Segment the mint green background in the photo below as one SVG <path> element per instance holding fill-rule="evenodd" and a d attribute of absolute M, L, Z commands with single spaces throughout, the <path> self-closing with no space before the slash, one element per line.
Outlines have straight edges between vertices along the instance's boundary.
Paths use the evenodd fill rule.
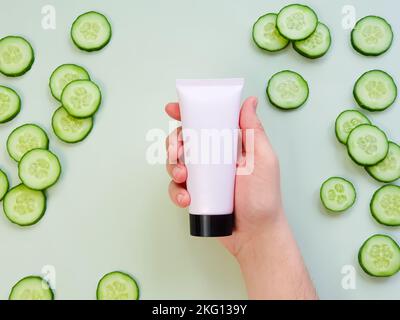
<path fill-rule="evenodd" d="M 23 77 L 15 79 L 0 77 L 0 83 L 17 89 L 23 100 L 23 109 L 15 120 L 0 127 L 0 163 L 10 176 L 12 185 L 18 184 L 16 165 L 5 152 L 5 141 L 11 130 L 22 123 L 36 122 L 49 132 L 52 150 L 60 156 L 63 166 L 63 174 L 59 183 L 48 191 L 48 210 L 42 221 L 33 227 L 22 229 L 10 224 L 4 216 L 0 215 L 0 298 L 5 300 L 12 285 L 23 276 L 40 273 L 43 265 L 53 265 L 56 269 L 57 299 L 94 299 L 98 279 L 105 273 L 117 269 L 130 272 L 137 278 L 141 289 L 141 298 L 190 299 L 234 299 L 246 297 L 239 269 L 234 259 L 214 239 L 198 239 L 189 237 L 186 210 L 179 210 L 171 204 L 167 195 L 168 178 L 163 165 L 152 166 L 147 163 L 145 153 L 149 143 L 144 139 L 148 130 L 154 128 L 168 129 L 168 121 L 163 109 L 165 103 L 176 99 L 175 78 L 240 77 L 246 78 L 245 95 L 257 95 L 260 99 L 259 114 L 280 158 L 285 206 L 289 220 L 321 298 L 346 299 L 369 298 L 399 298 L 399 276 L 389 279 L 373 279 L 365 275 L 358 266 L 356 258 L 359 245 L 371 234 L 381 232 L 391 234 L 399 240 L 398 229 L 389 229 L 375 223 L 369 215 L 368 204 L 372 194 L 380 185 L 349 160 L 343 147 L 336 141 L 333 130 L 334 121 L 339 111 L 356 106 L 351 94 L 353 84 L 359 75 L 368 69 L 379 68 L 390 71 L 396 79 L 400 79 L 397 54 L 400 48 L 396 37 L 391 50 L 381 57 L 371 58 L 358 55 L 349 46 L 349 31 L 341 27 L 343 5 L 355 5 L 358 17 L 370 14 L 382 15 L 390 21 L 397 36 L 400 26 L 397 1 L 307 1 L 331 29 L 333 40 L 332 48 L 325 58 L 314 61 L 305 59 L 289 48 L 277 54 L 267 54 L 256 48 L 251 39 L 251 26 L 259 15 L 277 10 L 288 2 L 259 0 L 170 0 L 60 1 L 0 0 L 0 36 L 19 34 L 26 36 L 32 43 L 36 53 L 36 60 L 32 70 Z M 103 90 L 104 101 L 96 119 L 95 127 L 88 139 L 74 147 L 58 142 L 51 129 L 50 118 L 58 104 L 50 95 L 47 85 L 51 71 L 57 66 L 69 62 L 84 65 Z M 310 99 L 302 109 L 292 112 L 279 112 L 267 103 L 264 93 L 266 82 L 272 74 L 283 69 L 292 69 L 302 74 L 310 84 Z M 111 42 L 102 52 L 87 54 L 76 49 L 69 39 L 69 27 L 76 16 L 88 10 L 102 11 L 110 18 L 114 34 Z M 345 176 L 354 182 L 358 192 L 358 199 L 354 207 L 342 216 L 330 217 L 321 209 L 318 194 L 320 183 L 331 174 Z M 400 141 L 400 111 L 397 104 L 381 114 L 368 114 L 372 121 L 384 129 L 394 141 Z M 41 6 L 53 3 L 57 13 L 57 30 L 41 29 Z M 357 290 L 344 290 L 341 286 L 341 267 L 346 264 L 355 265 Z"/>

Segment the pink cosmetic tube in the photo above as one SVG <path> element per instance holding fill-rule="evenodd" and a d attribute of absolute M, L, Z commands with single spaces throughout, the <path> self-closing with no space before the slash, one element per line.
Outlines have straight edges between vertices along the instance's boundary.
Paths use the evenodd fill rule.
<path fill-rule="evenodd" d="M 232 234 L 234 223 L 234 198 L 239 132 L 239 118 L 241 102 L 241 96 L 244 83 L 244 79 L 220 79 L 198 80 L 176 80 L 176 86 L 179 99 L 182 124 L 182 135 L 184 143 L 184 159 L 188 171 L 187 188 L 191 198 L 189 210 L 190 222 L 190 231 L 192 236 L 207 237 L 217 237 L 228 236 Z"/>

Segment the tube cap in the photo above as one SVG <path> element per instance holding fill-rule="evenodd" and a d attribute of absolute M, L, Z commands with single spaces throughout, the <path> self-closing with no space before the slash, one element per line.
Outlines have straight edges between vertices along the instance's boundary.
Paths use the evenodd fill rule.
<path fill-rule="evenodd" d="M 231 214 L 217 215 L 204 215 L 190 214 L 190 232 L 192 236 L 203 237 L 219 237 L 228 236 L 232 235 L 234 222 L 234 216 L 231 212 Z"/>

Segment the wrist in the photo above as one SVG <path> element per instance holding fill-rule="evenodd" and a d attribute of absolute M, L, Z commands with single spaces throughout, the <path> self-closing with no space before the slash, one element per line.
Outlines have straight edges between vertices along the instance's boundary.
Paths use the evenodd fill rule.
<path fill-rule="evenodd" d="M 263 231 L 255 234 L 250 240 L 243 244 L 236 257 L 245 281 L 248 293 L 249 299 L 316 299 L 317 295 L 310 279 L 299 250 L 294 239 L 288 223 L 283 212 L 275 216 L 274 220 L 269 222 L 266 226 L 262 228 Z"/>
<path fill-rule="evenodd" d="M 280 209 L 279 212 L 266 222 L 255 230 L 254 234 L 250 235 L 247 240 L 242 245 L 240 249 L 235 256 L 242 269 L 248 264 L 253 264 L 259 260 L 264 261 L 264 256 L 269 247 L 274 246 L 274 243 L 279 239 L 290 233 L 290 229 L 284 213 L 283 209 Z"/>

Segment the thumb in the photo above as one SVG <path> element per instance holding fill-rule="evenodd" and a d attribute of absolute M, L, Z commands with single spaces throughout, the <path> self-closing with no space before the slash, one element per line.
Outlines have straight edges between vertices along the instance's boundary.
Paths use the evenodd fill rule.
<path fill-rule="evenodd" d="M 256 111 L 258 103 L 258 99 L 255 97 L 248 97 L 244 102 L 241 109 L 240 115 L 240 119 L 239 124 L 240 124 L 240 128 L 244 130 L 247 129 L 252 129 L 264 131 L 261 123 L 257 116 Z"/>
<path fill-rule="evenodd" d="M 255 97 L 248 97 L 244 102 L 241 109 L 239 123 L 240 127 L 242 130 L 242 136 L 243 146 L 245 151 L 249 151 L 250 147 L 248 144 L 248 140 L 246 134 L 246 130 L 249 136 L 250 132 L 254 137 L 254 151 L 257 152 L 257 149 L 271 148 L 270 144 L 266 135 L 262 124 L 256 113 L 258 103 L 258 99 Z"/>

